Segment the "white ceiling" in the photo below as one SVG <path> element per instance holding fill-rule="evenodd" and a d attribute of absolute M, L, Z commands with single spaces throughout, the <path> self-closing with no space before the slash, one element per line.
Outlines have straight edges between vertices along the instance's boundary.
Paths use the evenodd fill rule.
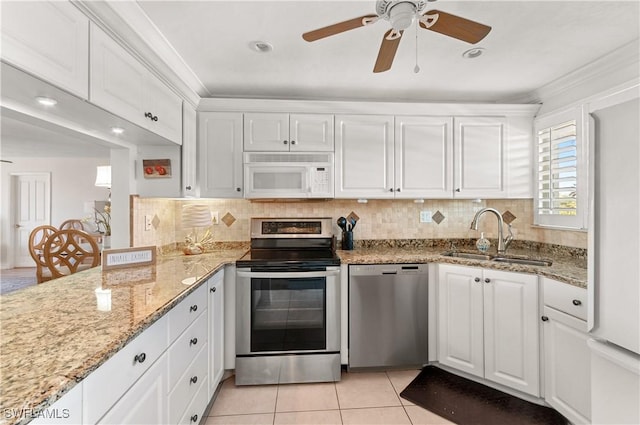
<path fill-rule="evenodd" d="M 389 25 L 386 20 L 311 43 L 302 40 L 302 33 L 337 22 L 375 12 L 375 1 L 138 1 L 140 6 L 206 88 L 194 87 L 202 97 L 243 97 L 407 101 L 444 101 L 503 102 L 523 97 L 540 87 L 581 67 L 638 38 L 640 30 L 640 1 L 465 1 L 443 0 L 428 3 L 426 10 L 437 9 L 492 26 L 490 34 L 476 46 L 486 49 L 484 56 L 471 60 L 462 58 L 462 53 L 473 45 L 420 28 L 418 35 L 418 62 L 422 70 L 415 75 L 415 28 L 406 29 L 391 71 L 378 74 L 371 73 L 382 38 Z M 269 42 L 275 47 L 271 53 L 256 53 L 248 45 L 257 40 Z"/>

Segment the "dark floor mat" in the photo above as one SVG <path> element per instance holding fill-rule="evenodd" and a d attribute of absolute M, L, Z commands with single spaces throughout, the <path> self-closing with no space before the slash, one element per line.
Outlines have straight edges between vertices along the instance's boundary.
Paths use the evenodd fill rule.
<path fill-rule="evenodd" d="M 470 380 L 455 375 L 433 366 L 427 366 L 421 372 L 399 395 L 404 398 L 457 424 L 508 425 L 520 424 L 525 425 L 567 425 L 568 421 L 555 410 L 526 401 Z"/>

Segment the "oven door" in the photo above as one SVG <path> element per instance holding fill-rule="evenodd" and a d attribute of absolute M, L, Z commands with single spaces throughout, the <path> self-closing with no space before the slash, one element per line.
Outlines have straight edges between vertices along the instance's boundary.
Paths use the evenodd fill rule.
<path fill-rule="evenodd" d="M 253 271 L 237 268 L 236 355 L 260 355 L 339 352 L 340 348 L 339 292 L 338 287 L 340 267 L 328 267 L 323 271 L 301 271 L 283 272 Z"/>

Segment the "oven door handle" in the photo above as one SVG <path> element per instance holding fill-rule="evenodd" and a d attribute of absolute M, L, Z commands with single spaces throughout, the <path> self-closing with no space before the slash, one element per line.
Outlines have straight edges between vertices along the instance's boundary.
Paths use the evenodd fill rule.
<path fill-rule="evenodd" d="M 340 274 L 340 269 L 322 271 L 318 271 L 306 272 L 302 271 L 284 272 L 258 272 L 242 271 L 237 268 L 236 273 L 236 277 L 257 278 L 308 278 L 323 277 L 336 276 Z"/>

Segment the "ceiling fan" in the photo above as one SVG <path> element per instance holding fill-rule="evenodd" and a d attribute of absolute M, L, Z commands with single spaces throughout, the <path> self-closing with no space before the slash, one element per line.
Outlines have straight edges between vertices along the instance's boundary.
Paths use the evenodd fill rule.
<path fill-rule="evenodd" d="M 389 21 L 392 28 L 385 33 L 381 45 L 373 71 L 375 73 L 383 72 L 390 69 L 404 31 L 416 20 L 422 28 L 464 41 L 473 44 L 483 39 L 492 30 L 489 26 L 437 10 L 430 10 L 423 13 L 427 2 L 422 0 L 377 0 L 376 5 L 376 14 L 369 14 L 307 32 L 302 35 L 303 39 L 310 42 L 375 23 L 381 19 Z"/>

